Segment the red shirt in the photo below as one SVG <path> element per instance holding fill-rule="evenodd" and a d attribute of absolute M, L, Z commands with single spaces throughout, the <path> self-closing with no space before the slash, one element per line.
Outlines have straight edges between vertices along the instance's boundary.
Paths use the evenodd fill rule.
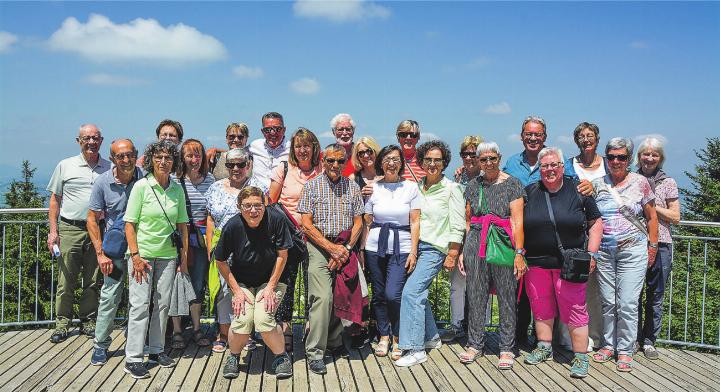
<path fill-rule="evenodd" d="M 424 170 L 418 165 L 417 161 L 414 157 L 413 159 L 406 159 L 405 164 L 405 169 L 402 174 L 402 177 L 407 180 L 415 182 L 419 182 L 426 174 Z"/>

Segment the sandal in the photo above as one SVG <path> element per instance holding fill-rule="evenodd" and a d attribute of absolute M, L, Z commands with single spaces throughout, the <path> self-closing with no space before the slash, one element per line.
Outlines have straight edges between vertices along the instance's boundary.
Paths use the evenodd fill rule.
<path fill-rule="evenodd" d="M 616 369 L 621 372 L 631 372 L 633 367 L 633 363 L 634 361 L 631 355 L 620 355 L 618 358 L 616 365 Z M 620 359 L 623 358 L 624 356 L 624 359 Z"/>
<path fill-rule="evenodd" d="M 196 345 L 200 347 L 205 347 L 210 345 L 210 341 L 209 340 L 204 334 L 201 330 L 195 330 L 194 333 L 193 339 Z"/>
<path fill-rule="evenodd" d="M 389 339 L 381 339 L 376 346 L 375 350 L 374 351 L 375 355 L 379 357 L 384 357 L 388 355 L 389 347 Z"/>
<path fill-rule="evenodd" d="M 514 364 L 514 354 L 510 352 L 501 352 L 499 358 L 498 365 L 498 369 L 503 370 L 511 370 Z"/>
<path fill-rule="evenodd" d="M 400 349 L 396 346 L 398 345 L 393 345 L 393 347 L 391 353 L 391 359 L 394 361 L 396 361 L 401 358 L 403 354 L 403 350 Z"/>
<path fill-rule="evenodd" d="M 458 355 L 459 358 L 461 363 L 465 364 L 469 364 L 474 362 L 477 357 L 481 355 L 481 351 L 476 349 L 473 347 L 467 347 L 464 352 Z"/>
<path fill-rule="evenodd" d="M 217 340 L 213 342 L 213 344 L 212 351 L 218 353 L 222 353 L 226 350 L 227 344 L 227 342 L 219 340 Z"/>
<path fill-rule="evenodd" d="M 171 347 L 174 349 L 184 349 L 186 348 L 186 344 L 183 337 L 181 332 L 174 332 L 172 336 L 171 343 Z"/>
<path fill-rule="evenodd" d="M 607 348 L 602 348 L 597 351 L 597 352 L 593 354 L 593 360 L 598 363 L 604 363 L 609 361 L 613 358 L 614 352 Z"/>

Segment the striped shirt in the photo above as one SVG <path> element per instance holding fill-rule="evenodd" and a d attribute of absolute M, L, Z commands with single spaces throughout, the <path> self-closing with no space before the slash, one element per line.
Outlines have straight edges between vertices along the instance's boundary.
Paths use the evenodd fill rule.
<path fill-rule="evenodd" d="M 405 169 L 402 174 L 402 177 L 407 180 L 415 182 L 419 182 L 426 174 L 422 167 L 418 163 L 416 158 L 411 159 L 406 159 L 405 164 Z"/>
<path fill-rule="evenodd" d="M 185 190 L 190 202 L 190 209 L 192 216 L 193 223 L 197 226 L 205 226 L 205 223 L 207 215 L 207 201 L 205 195 L 212 184 L 216 181 L 214 176 L 210 173 L 208 173 L 200 184 L 194 185 L 189 178 L 185 177 Z M 171 177 L 174 181 L 182 187 L 180 180 L 173 174 Z"/>
<path fill-rule="evenodd" d="M 301 214 L 312 214 L 314 225 L 323 235 L 333 237 L 353 227 L 353 217 L 363 214 L 364 206 L 359 186 L 345 177 L 341 177 L 336 183 L 332 182 L 324 172 L 323 174 L 307 182 L 303 188 L 297 210 Z"/>

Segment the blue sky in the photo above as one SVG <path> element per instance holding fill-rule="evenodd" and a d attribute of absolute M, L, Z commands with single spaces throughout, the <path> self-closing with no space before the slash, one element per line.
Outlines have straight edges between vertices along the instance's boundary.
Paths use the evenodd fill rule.
<path fill-rule="evenodd" d="M 283 112 L 289 132 L 302 125 L 321 135 L 321 143 L 329 142 L 329 121 L 335 113 L 349 112 L 357 122 L 356 136 L 371 135 L 383 145 L 393 142 L 394 128 L 407 117 L 420 122 L 423 135 L 441 137 L 456 150 L 463 135 L 476 134 L 498 142 L 505 157 L 522 150 L 518 135 L 523 118 L 532 113 L 546 118 L 550 144 L 576 154 L 571 132 L 581 120 L 599 124 L 602 142 L 613 136 L 663 135 L 668 141 L 666 170 L 686 186 L 682 173 L 696 162 L 693 150 L 704 147 L 706 137 L 720 135 L 714 115 L 720 111 L 720 4 L 716 3 L 420 2 L 298 2 L 178 2 L 100 3 L 84 2 L 0 3 L 0 178 L 17 175 L 23 158 L 38 167 L 38 178 L 48 178 L 57 160 L 79 152 L 74 140 L 80 123 L 97 122 L 106 136 L 105 155 L 112 139 L 131 136 L 141 147 L 154 138 L 155 125 L 166 116 L 183 122 L 187 137 L 195 137 L 211 145 L 222 145 L 225 126 L 234 121 L 249 123 L 252 139 L 259 137 L 260 116 L 269 110 Z M 457 153 L 451 166 L 459 164 Z"/>

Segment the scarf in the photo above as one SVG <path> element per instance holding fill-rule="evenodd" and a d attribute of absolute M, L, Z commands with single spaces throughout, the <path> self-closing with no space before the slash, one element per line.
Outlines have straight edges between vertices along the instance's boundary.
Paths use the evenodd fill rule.
<path fill-rule="evenodd" d="M 655 192 L 656 186 L 662 181 L 669 178 L 669 177 L 664 171 L 660 169 L 656 169 L 655 172 L 649 175 L 645 175 L 642 171 L 642 169 L 638 169 L 638 173 L 646 177 L 650 185 L 653 192 Z"/>

